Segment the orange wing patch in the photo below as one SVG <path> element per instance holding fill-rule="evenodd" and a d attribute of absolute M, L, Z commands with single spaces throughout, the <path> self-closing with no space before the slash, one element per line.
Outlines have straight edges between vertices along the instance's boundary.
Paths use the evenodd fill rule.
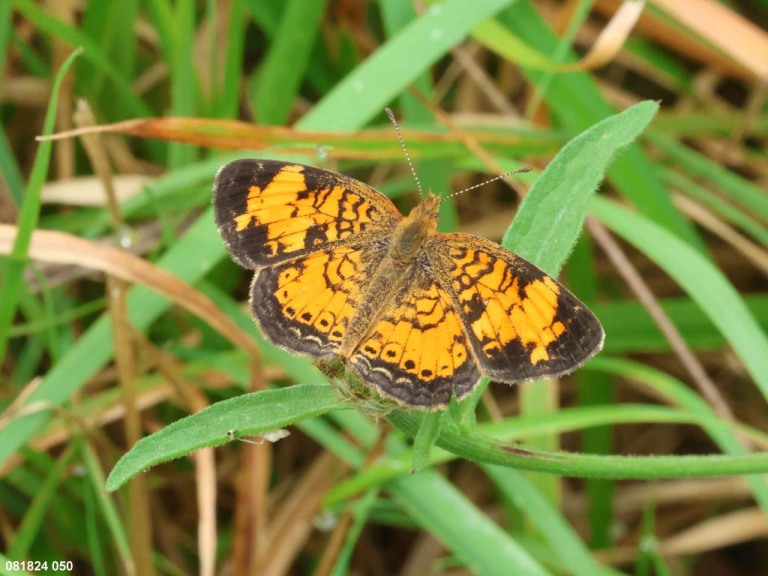
<path fill-rule="evenodd" d="M 251 290 L 251 300 L 252 312 L 265 334 L 279 346 L 317 358 L 326 358 L 337 351 L 346 334 L 348 325 L 360 302 L 362 285 L 384 256 L 384 252 L 367 249 L 363 250 L 342 246 L 328 251 L 314 253 L 302 258 L 262 269 L 255 275 Z"/>
<path fill-rule="evenodd" d="M 463 234 L 437 235 L 429 249 L 442 282 L 453 296 L 483 372 L 496 380 L 512 383 L 544 376 L 554 376 L 571 370 L 578 359 L 588 356 L 602 341 L 602 332 L 594 316 L 569 292 L 553 279 L 531 264 L 489 241 Z"/>
<path fill-rule="evenodd" d="M 308 185 L 301 165 L 287 165 L 281 169 L 264 188 L 254 185 L 249 188 L 245 212 L 235 218 L 237 232 L 242 232 L 250 226 L 265 227 L 267 259 L 272 259 L 280 255 L 288 255 L 325 245 L 361 232 L 366 221 L 365 215 L 371 211 L 371 204 L 359 195 L 336 186 L 312 191 L 312 200 L 308 201 Z"/>
<path fill-rule="evenodd" d="M 496 257 L 488 252 L 467 245 L 451 251 L 452 267 L 450 272 L 454 290 L 462 304 L 462 311 L 474 319 L 469 324 L 476 339 L 483 343 L 483 352 L 492 356 L 513 340 L 518 339 L 528 349 L 530 362 L 534 365 L 549 358 L 546 348 L 566 329 L 563 324 L 555 320 L 559 290 L 558 286 L 549 276 L 521 285 L 521 277 L 515 274 L 507 262 Z"/>
<path fill-rule="evenodd" d="M 389 302 L 350 358 L 350 365 L 365 382 L 372 384 L 384 394 L 408 405 L 419 406 L 432 406 L 444 404 L 450 401 L 452 390 L 460 397 L 472 388 L 480 377 L 461 322 L 449 295 L 421 271 L 410 278 L 398 295 Z"/>
<path fill-rule="evenodd" d="M 535 365 L 542 361 L 548 360 L 547 346 L 556 341 L 566 330 L 564 324 L 556 319 L 558 304 L 559 287 L 549 276 L 539 280 L 535 280 L 524 286 L 524 296 L 516 307 L 511 310 L 510 318 L 519 338 L 528 349 L 531 363 Z"/>
<path fill-rule="evenodd" d="M 358 244 L 366 234 L 382 234 L 393 228 L 402 217 L 391 202 L 373 189 L 359 182 L 339 174 L 297 164 L 260 160 L 240 160 L 227 165 L 218 173 L 215 185 L 216 196 L 214 203 L 219 228 L 232 253 L 241 265 L 251 269 L 354 241 Z"/>

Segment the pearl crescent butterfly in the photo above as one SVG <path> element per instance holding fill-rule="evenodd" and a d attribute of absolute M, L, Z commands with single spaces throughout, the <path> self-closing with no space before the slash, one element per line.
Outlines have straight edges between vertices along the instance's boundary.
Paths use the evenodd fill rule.
<path fill-rule="evenodd" d="M 605 334 L 595 315 L 560 283 L 530 263 L 486 239 L 467 234 L 437 232 L 439 198 L 431 194 L 404 218 L 386 196 L 360 181 L 323 169 L 279 161 L 242 159 L 223 166 L 215 177 L 214 204 L 217 225 L 235 262 L 254 272 L 249 300 L 253 316 L 267 338 L 283 349 L 321 361 L 340 359 L 365 383 L 403 406 L 435 410 L 448 404 L 453 393 L 460 399 L 472 391 L 482 376 L 509 384 L 571 372 L 600 350 Z"/>

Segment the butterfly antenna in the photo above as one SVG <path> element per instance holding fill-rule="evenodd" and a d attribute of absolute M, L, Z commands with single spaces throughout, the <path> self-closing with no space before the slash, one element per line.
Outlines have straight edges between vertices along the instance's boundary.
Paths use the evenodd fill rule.
<path fill-rule="evenodd" d="M 505 178 L 511 175 L 529 172 L 531 169 L 527 167 L 523 167 L 513 171 L 506 172 L 490 179 L 452 193 L 445 197 L 444 200 L 452 198 L 466 192 L 486 185 L 491 183 Z"/>
<path fill-rule="evenodd" d="M 390 108 L 385 108 L 386 113 L 395 128 L 398 138 L 412 174 L 416 182 L 421 197 L 424 198 L 424 194 L 422 185 L 418 177 L 413 164 L 397 121 L 394 114 Z"/>

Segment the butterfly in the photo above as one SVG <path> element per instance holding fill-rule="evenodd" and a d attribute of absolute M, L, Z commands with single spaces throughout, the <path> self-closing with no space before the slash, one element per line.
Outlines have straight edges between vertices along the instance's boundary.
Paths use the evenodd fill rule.
<path fill-rule="evenodd" d="M 403 406 L 436 410 L 448 404 L 453 394 L 459 399 L 472 392 L 482 376 L 510 384 L 545 377 L 553 377 L 573 371 L 601 349 L 605 334 L 596 316 L 565 287 L 531 263 L 488 240 L 470 234 L 437 232 L 439 198 L 431 193 L 404 218 L 387 196 L 360 181 L 331 171 L 299 164 L 272 160 L 242 159 L 223 166 L 215 177 L 213 201 L 217 225 L 235 263 L 255 271 L 249 292 L 253 317 L 265 336 L 279 347 L 317 361 L 340 359 L 366 385 Z"/>

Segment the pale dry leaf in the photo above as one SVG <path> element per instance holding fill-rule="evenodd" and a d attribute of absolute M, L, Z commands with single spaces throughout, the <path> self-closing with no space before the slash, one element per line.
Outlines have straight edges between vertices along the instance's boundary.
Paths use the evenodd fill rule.
<path fill-rule="evenodd" d="M 77 206 L 102 207 L 106 205 L 106 194 L 101 180 L 95 176 L 87 176 L 49 182 L 43 188 L 41 194 L 43 203 Z M 136 174 L 114 175 L 113 182 L 117 202 L 122 202 L 140 193 L 153 179 L 144 175 Z"/>
<path fill-rule="evenodd" d="M 608 24 L 603 30 L 587 54 L 573 67 L 583 70 L 590 70 L 598 68 L 612 61 L 621 49 L 634 28 L 645 6 L 645 0 L 626 0 L 615 13 Z"/>
<path fill-rule="evenodd" d="M 131 283 L 144 285 L 161 294 L 176 304 L 203 319 L 236 346 L 244 348 L 252 357 L 258 357 L 258 349 L 253 339 L 232 320 L 220 311 L 210 299 L 169 272 L 123 250 L 98 244 L 63 232 L 43 230 L 35 230 L 32 236 L 29 252 L 30 258 L 47 262 L 79 265 L 86 268 L 103 272 Z M 0 224 L 0 254 L 7 254 L 11 252 L 17 231 L 16 226 Z"/>
<path fill-rule="evenodd" d="M 758 78 L 768 81 L 768 33 L 743 17 L 727 6 L 715 0 L 687 0 L 683 2 L 676 0 L 651 0 L 656 6 L 738 63 Z"/>
<path fill-rule="evenodd" d="M 670 537 L 665 538 L 660 541 L 660 550 L 663 555 L 677 556 L 682 555 L 696 554 L 709 550 L 718 549 L 768 536 L 768 518 L 763 510 L 756 508 L 750 508 L 731 512 L 719 515 L 701 522 Z"/>

